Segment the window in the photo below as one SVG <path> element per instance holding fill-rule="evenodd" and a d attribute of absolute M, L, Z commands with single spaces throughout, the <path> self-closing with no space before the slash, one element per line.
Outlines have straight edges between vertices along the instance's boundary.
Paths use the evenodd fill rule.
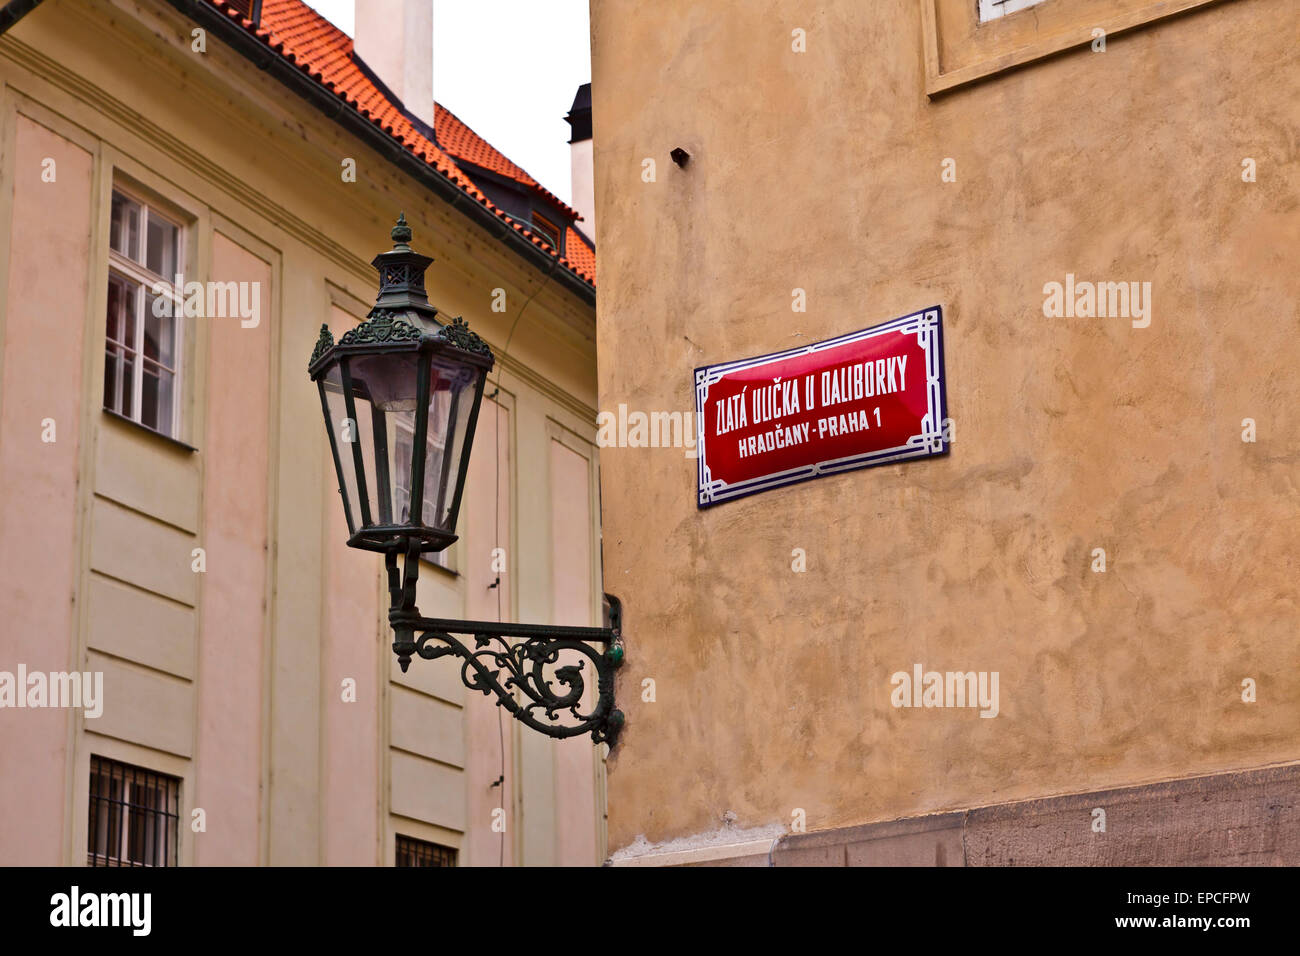
<path fill-rule="evenodd" d="M 542 238 L 558 253 L 562 251 L 559 239 L 560 232 L 556 225 L 535 211 L 532 214 L 532 228 Z"/>
<path fill-rule="evenodd" d="M 262 4 L 262 0 L 227 0 L 227 5 L 235 10 L 245 18 L 255 23 L 259 22 Z"/>
<path fill-rule="evenodd" d="M 404 836 L 398 834 L 396 849 L 396 867 L 453 867 L 457 865 L 457 851 L 452 848 Z"/>
<path fill-rule="evenodd" d="M 981 23 L 996 19 L 1043 2 L 1045 0 L 979 0 L 979 19 Z"/>
<path fill-rule="evenodd" d="M 183 228 L 144 202 L 115 189 L 112 198 L 105 348 L 104 407 L 171 438 L 179 431 L 180 291 L 172 286 L 182 259 Z"/>
<path fill-rule="evenodd" d="M 88 866 L 178 866 L 179 779 L 92 755 L 91 762 L 88 840 Z"/>

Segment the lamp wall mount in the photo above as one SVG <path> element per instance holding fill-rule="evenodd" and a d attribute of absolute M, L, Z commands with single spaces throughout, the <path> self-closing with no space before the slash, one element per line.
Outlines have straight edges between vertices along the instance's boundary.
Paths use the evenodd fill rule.
<path fill-rule="evenodd" d="M 414 603 L 420 553 L 417 546 L 406 551 L 404 569 L 399 569 L 399 555 L 394 549 L 385 556 L 390 595 L 389 619 L 395 638 L 392 648 L 404 673 L 415 655 L 429 661 L 452 655 L 461 661 L 461 681 L 469 690 L 492 696 L 520 722 L 546 736 L 561 739 L 590 734 L 594 742 L 615 745 L 625 717 L 614 705 L 614 672 L 622 663 L 621 608 L 613 603 L 610 627 L 579 627 L 475 621 L 421 617 Z M 595 673 L 595 703 L 584 707 L 588 673 Z"/>

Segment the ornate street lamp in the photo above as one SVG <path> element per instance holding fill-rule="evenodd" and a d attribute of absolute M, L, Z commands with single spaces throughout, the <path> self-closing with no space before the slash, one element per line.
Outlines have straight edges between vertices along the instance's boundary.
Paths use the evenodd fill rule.
<path fill-rule="evenodd" d="M 491 349 L 458 317 L 449 323 L 440 322 L 425 293 L 424 272 L 433 260 L 410 249 L 411 230 L 402 215 L 391 233 L 395 248 L 372 260 L 380 275 L 380 294 L 366 321 L 344 333 L 337 344 L 324 324 L 309 364 L 310 377 L 317 383 L 349 530 L 348 546 L 384 553 L 388 577 L 393 648 L 405 673 L 414 654 L 429 660 L 451 655 L 461 658 L 461 679 L 469 689 L 492 695 L 520 721 L 549 736 L 563 738 L 590 732 L 595 741 L 614 744 L 624 715 L 613 707 L 613 672 L 624 658 L 617 607 L 609 628 L 532 625 L 423 618 L 415 605 L 420 555 L 443 550 L 457 539 L 455 529 L 486 378 L 495 361 Z M 596 675 L 597 697 L 594 707 L 584 710 L 584 668 L 589 661 Z M 472 648 L 456 634 L 473 637 Z"/>

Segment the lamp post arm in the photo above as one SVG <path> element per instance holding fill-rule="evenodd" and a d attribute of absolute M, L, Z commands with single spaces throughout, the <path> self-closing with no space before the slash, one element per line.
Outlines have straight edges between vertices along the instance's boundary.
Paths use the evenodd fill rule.
<path fill-rule="evenodd" d="M 415 605 L 413 568 L 418 569 L 419 552 L 406 554 L 406 574 L 399 574 L 396 550 L 386 555 L 391 605 L 389 619 L 395 633 L 394 650 L 404 673 L 414 655 L 431 661 L 448 655 L 461 659 L 461 680 L 468 689 L 492 696 L 520 722 L 548 736 L 562 739 L 590 733 L 594 742 L 614 745 L 625 718 L 614 706 L 614 671 L 621 665 L 624 653 L 618 614 L 609 628 L 536 625 L 420 617 Z M 589 709 L 584 709 L 585 673 L 595 672 L 596 701 Z M 559 659 L 567 651 L 565 664 Z"/>

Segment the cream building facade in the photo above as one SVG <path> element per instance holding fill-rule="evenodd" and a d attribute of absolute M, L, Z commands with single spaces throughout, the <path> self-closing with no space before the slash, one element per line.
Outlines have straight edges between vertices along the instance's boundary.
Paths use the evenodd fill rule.
<path fill-rule="evenodd" d="M 595 408 L 594 275 L 589 248 L 560 255 L 517 219 L 498 214 L 444 151 L 396 158 L 355 122 L 359 100 L 333 93 L 335 116 L 306 100 L 293 83 L 322 83 L 342 39 L 288 0 L 266 0 L 260 29 L 239 15 L 240 3 L 47 0 L 0 37 L 0 565 L 0 671 L 103 673 L 102 708 L 4 706 L 0 719 L 0 864 L 393 864 L 401 854 L 463 865 L 597 864 L 604 856 L 603 747 L 524 732 L 489 700 L 467 694 L 452 663 L 419 661 L 403 676 L 393 658 L 380 556 L 350 550 L 316 391 L 305 370 L 322 322 L 338 335 L 366 316 L 378 285 L 368 259 L 387 248 L 393 219 L 404 210 L 418 250 L 436 258 L 427 275 L 430 301 L 446 316 L 462 315 L 497 353 L 475 445 L 458 543 L 420 576 L 420 608 L 437 616 L 598 625 L 602 612 Z M 225 315 L 158 316 L 150 281 L 175 272 L 226 299 Z M 392 139 L 396 107 L 361 123 Z"/>

